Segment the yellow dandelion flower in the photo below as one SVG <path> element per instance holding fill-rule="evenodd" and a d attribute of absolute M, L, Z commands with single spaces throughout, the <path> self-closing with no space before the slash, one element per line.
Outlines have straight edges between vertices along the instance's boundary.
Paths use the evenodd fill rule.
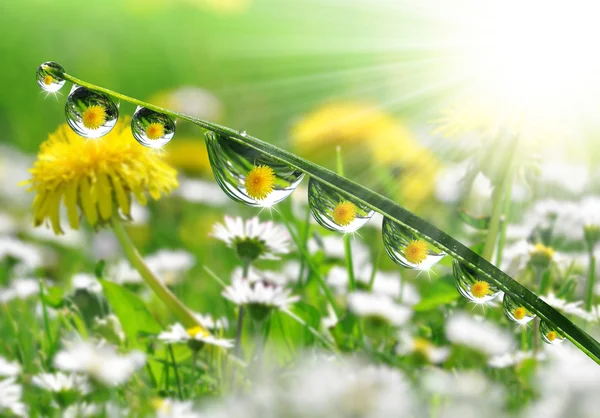
<path fill-rule="evenodd" d="M 165 133 L 165 129 L 163 124 L 159 123 L 150 123 L 146 128 L 146 136 L 151 140 L 155 140 L 159 139 L 163 137 Z"/>
<path fill-rule="evenodd" d="M 43 80 L 43 83 L 46 85 L 51 85 L 53 83 L 54 79 L 51 75 L 46 75 Z"/>
<path fill-rule="evenodd" d="M 171 165 L 181 170 L 195 174 L 212 175 L 212 171 L 206 147 L 203 141 L 199 138 L 178 136 L 176 141 L 169 142 L 166 146 L 168 152 L 165 157 L 166 161 Z"/>
<path fill-rule="evenodd" d="M 245 186 L 248 196 L 257 200 L 264 200 L 274 189 L 276 177 L 272 168 L 268 166 L 263 165 L 259 166 L 255 166 L 246 177 L 245 182 Z"/>
<path fill-rule="evenodd" d="M 525 318 L 527 314 L 527 312 L 526 308 L 522 307 L 518 307 L 513 310 L 513 314 L 514 318 L 520 321 L 521 320 Z"/>
<path fill-rule="evenodd" d="M 427 258 L 428 254 L 428 247 L 426 242 L 422 240 L 413 240 L 406 246 L 405 251 L 405 257 L 407 261 L 413 264 L 419 264 L 423 262 Z"/>
<path fill-rule="evenodd" d="M 475 298 L 483 298 L 491 293 L 489 283 L 485 281 L 476 281 L 471 287 L 471 292 Z"/>
<path fill-rule="evenodd" d="M 353 203 L 345 201 L 346 202 L 340 202 L 333 210 L 332 216 L 335 223 L 341 226 L 347 226 L 351 224 L 356 218 L 357 214 L 357 207 Z"/>
<path fill-rule="evenodd" d="M 103 106 L 99 105 L 92 105 L 83 111 L 82 116 L 82 122 L 85 127 L 93 130 L 97 129 L 105 123 L 107 115 L 106 110 Z"/>
<path fill-rule="evenodd" d="M 167 194 L 177 187 L 176 171 L 161 160 L 160 155 L 134 141 L 127 119 L 118 123 L 113 130 L 100 141 L 90 141 L 74 133 L 67 124 L 61 125 L 42 145 L 36 162 L 30 171 L 32 178 L 26 182 L 36 194 L 33 204 L 34 225 L 38 226 L 48 219 L 57 235 L 62 233 L 59 214 L 61 201 L 66 205 L 69 225 L 76 230 L 79 226 L 80 211 L 92 227 L 109 221 L 116 212 L 116 206 L 126 216 L 130 215 L 131 194 L 143 205 L 147 203 L 146 192 L 154 199 L 159 199 L 162 194 Z"/>
<path fill-rule="evenodd" d="M 546 336 L 549 342 L 550 340 L 550 342 L 554 341 L 557 337 L 558 336 L 556 331 L 551 331 L 547 333 L 546 332 Z"/>

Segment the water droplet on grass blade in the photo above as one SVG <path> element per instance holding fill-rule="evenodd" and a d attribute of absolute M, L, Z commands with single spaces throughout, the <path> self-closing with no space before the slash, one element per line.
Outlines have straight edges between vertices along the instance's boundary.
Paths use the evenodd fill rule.
<path fill-rule="evenodd" d="M 141 144 L 147 147 L 154 148 L 160 148 L 168 143 L 173 137 L 175 133 L 175 123 L 169 116 L 143 107 L 138 107 L 135 112 L 132 118 L 131 125 L 132 133 L 135 139 Z"/>
<path fill-rule="evenodd" d="M 446 254 L 441 250 L 427 241 L 424 237 L 403 225 L 397 222 L 384 217 L 382 231 L 384 246 L 389 256 L 399 265 L 407 268 L 421 270 L 428 270 L 440 261 Z"/>
<path fill-rule="evenodd" d="M 499 295 L 500 291 L 495 285 L 481 277 L 475 270 L 463 263 L 455 259 L 453 262 L 453 272 L 456 286 L 460 294 L 472 302 L 480 304 L 481 303 L 485 303 L 490 301 Z"/>
<path fill-rule="evenodd" d="M 250 206 L 261 207 L 269 207 L 287 198 L 297 188 L 303 177 L 303 173 L 289 166 L 274 159 L 268 155 L 220 134 L 213 132 L 209 132 L 205 135 L 209 157 L 215 178 L 217 182 L 226 194 L 234 200 Z"/>
<path fill-rule="evenodd" d="M 58 63 L 49 61 L 50 62 L 45 62 L 39 66 L 36 72 L 36 80 L 38 84 L 44 91 L 49 92 L 55 92 L 61 89 L 65 83 L 65 80 L 56 73 L 64 73 L 64 68 L 60 65 Z"/>
<path fill-rule="evenodd" d="M 503 301 L 503 309 L 506 316 L 512 321 L 522 325 L 526 324 L 535 318 L 536 315 L 530 311 L 523 305 L 515 300 L 511 297 L 505 293 Z"/>
<path fill-rule="evenodd" d="M 544 321 L 541 321 L 539 327 L 540 331 L 543 341 L 547 343 L 552 345 L 561 343 L 566 339 L 559 331 L 555 329 Z"/>
<path fill-rule="evenodd" d="M 356 231 L 368 222 L 375 213 L 367 207 L 312 178 L 309 180 L 308 193 L 308 199 L 310 208 L 313 216 L 318 223 L 327 229 L 346 233 Z"/>
<path fill-rule="evenodd" d="M 87 138 L 98 138 L 105 135 L 112 130 L 116 123 L 118 118 L 118 108 L 109 96 L 103 93 L 93 91 L 81 86 L 73 86 L 73 87 L 67 99 L 65 107 L 66 120 L 70 127 L 78 134 Z"/>

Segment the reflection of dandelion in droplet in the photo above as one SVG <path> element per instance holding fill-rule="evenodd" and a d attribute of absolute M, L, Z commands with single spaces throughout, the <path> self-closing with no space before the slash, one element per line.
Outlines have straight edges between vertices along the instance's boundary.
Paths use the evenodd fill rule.
<path fill-rule="evenodd" d="M 472 302 L 479 304 L 483 304 L 492 300 L 500 293 L 500 289 L 488 281 L 482 278 L 475 270 L 455 259 L 453 262 L 453 272 L 457 289 L 460 294 Z"/>
<path fill-rule="evenodd" d="M 152 148 L 160 148 L 168 143 L 174 137 L 175 131 L 175 124 L 169 116 L 143 107 L 138 107 L 132 118 L 131 127 L 134 138 L 142 145 Z"/>
<path fill-rule="evenodd" d="M 540 332 L 542 337 L 542 340 L 547 343 L 553 345 L 557 344 L 562 343 L 565 339 L 564 335 L 557 330 L 552 327 L 544 321 L 541 321 L 539 327 Z"/>
<path fill-rule="evenodd" d="M 206 144 L 211 165 L 216 181 L 224 192 L 234 200 L 250 206 L 263 207 L 270 207 L 286 198 L 297 188 L 303 177 L 303 173 L 261 151 L 256 150 L 235 140 L 214 132 L 208 132 L 206 136 Z"/>
<path fill-rule="evenodd" d="M 73 86 L 65 104 L 65 113 L 67 122 L 72 129 L 78 134 L 87 138 L 98 138 L 105 135 L 110 132 L 117 122 L 118 114 L 118 108 L 108 95 L 78 86 Z"/>
<path fill-rule="evenodd" d="M 526 324 L 535 318 L 535 314 L 531 312 L 524 306 L 515 300 L 510 296 L 505 294 L 503 301 L 503 309 L 506 316 L 512 321 L 522 325 Z"/>
<path fill-rule="evenodd" d="M 82 114 L 82 122 L 85 127 L 92 130 L 95 130 L 101 127 L 106 121 L 106 111 L 104 107 L 100 105 L 93 105 L 84 110 Z"/>
<path fill-rule="evenodd" d="M 333 217 L 334 222 L 341 226 L 348 226 L 356 219 L 357 209 L 353 203 L 344 201 L 345 202 L 341 202 L 334 208 L 332 217 Z"/>
<path fill-rule="evenodd" d="M 46 62 L 39 66 L 36 72 L 36 80 L 39 86 L 45 91 L 49 93 L 56 92 L 62 88 L 65 83 L 65 80 L 56 75 L 55 72 L 64 73 L 64 68 L 57 63 L 53 62 Z M 52 74 L 49 72 L 52 71 Z"/>
<path fill-rule="evenodd" d="M 438 248 L 424 239 L 421 235 L 401 224 L 385 217 L 383 221 L 382 234 L 385 248 L 389 256 L 398 264 L 406 268 L 421 270 L 428 270 L 440 261 L 446 254 Z"/>

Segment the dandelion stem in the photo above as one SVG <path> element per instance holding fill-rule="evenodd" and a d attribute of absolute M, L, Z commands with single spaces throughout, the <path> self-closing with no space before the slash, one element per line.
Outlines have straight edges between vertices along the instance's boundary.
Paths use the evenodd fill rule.
<path fill-rule="evenodd" d="M 178 395 L 181 400 L 183 399 L 183 393 L 182 386 L 178 370 L 178 368 L 174 353 L 171 345 L 168 345 L 168 348 L 172 363 L 177 386 L 178 390 Z"/>
<path fill-rule="evenodd" d="M 586 309 L 589 313 L 591 310 L 593 302 L 595 282 L 595 275 L 596 259 L 594 254 L 593 247 L 590 247 L 588 251 L 589 255 L 588 281 L 588 283 L 586 298 Z"/>
<path fill-rule="evenodd" d="M 111 223 L 116 236 L 127 258 L 132 265 L 139 273 L 146 283 L 163 302 L 179 319 L 185 327 L 200 327 L 205 330 L 193 314 L 168 288 L 161 280 L 152 273 L 135 247 L 121 222 L 113 217 Z"/>

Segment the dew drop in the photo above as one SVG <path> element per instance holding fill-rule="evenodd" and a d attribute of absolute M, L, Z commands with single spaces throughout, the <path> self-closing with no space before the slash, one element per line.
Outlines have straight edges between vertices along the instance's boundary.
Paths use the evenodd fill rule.
<path fill-rule="evenodd" d="M 309 180 L 308 193 L 308 201 L 313 216 L 318 223 L 324 227 L 330 230 L 346 233 L 353 232 L 357 230 L 367 223 L 375 213 L 367 207 L 353 199 L 348 197 L 312 178 Z"/>
<path fill-rule="evenodd" d="M 463 263 L 455 259 L 453 262 L 453 272 L 456 286 L 460 294 L 472 302 L 479 304 L 489 302 L 499 295 L 500 291 L 495 285 L 480 276 L 475 270 Z"/>
<path fill-rule="evenodd" d="M 406 268 L 421 270 L 428 270 L 440 261 L 446 254 L 435 246 L 427 241 L 424 237 L 403 225 L 397 222 L 384 217 L 382 231 L 384 246 L 388 254 L 394 262 Z"/>
<path fill-rule="evenodd" d="M 36 80 L 38 84 L 44 91 L 49 92 L 56 92 L 62 88 L 66 81 L 56 73 L 64 73 L 64 69 L 59 63 L 48 61 L 50 62 L 45 62 L 39 66 L 36 72 Z"/>
<path fill-rule="evenodd" d="M 93 91 L 81 86 L 73 86 L 73 87 L 67 99 L 65 107 L 66 120 L 70 127 L 78 134 L 87 138 L 98 138 L 105 135 L 112 130 L 116 123 L 118 118 L 118 108 L 109 96 L 103 93 Z"/>
<path fill-rule="evenodd" d="M 245 130 L 241 130 L 243 131 L 240 131 L 240 135 L 244 137 L 248 136 L 247 135 L 247 132 Z"/>
<path fill-rule="evenodd" d="M 505 314 L 510 320 L 519 324 L 523 325 L 528 323 L 535 318 L 536 315 L 530 311 L 523 305 L 515 300 L 511 297 L 505 293 L 503 301 L 503 310 Z"/>
<path fill-rule="evenodd" d="M 132 118 L 131 125 L 132 134 L 139 143 L 147 147 L 154 148 L 160 148 L 170 142 L 175 133 L 175 123 L 169 116 L 143 107 L 138 106 Z"/>
<path fill-rule="evenodd" d="M 205 135 L 209 158 L 216 181 L 227 195 L 234 200 L 247 205 L 257 207 L 269 207 L 284 200 L 297 188 L 303 177 L 303 173 L 289 166 L 274 159 L 268 155 L 215 132 L 209 132 Z"/>
<path fill-rule="evenodd" d="M 564 335 L 554 328 L 546 323 L 545 321 L 541 321 L 539 328 L 543 341 L 547 343 L 552 345 L 562 343 L 565 339 Z"/>

